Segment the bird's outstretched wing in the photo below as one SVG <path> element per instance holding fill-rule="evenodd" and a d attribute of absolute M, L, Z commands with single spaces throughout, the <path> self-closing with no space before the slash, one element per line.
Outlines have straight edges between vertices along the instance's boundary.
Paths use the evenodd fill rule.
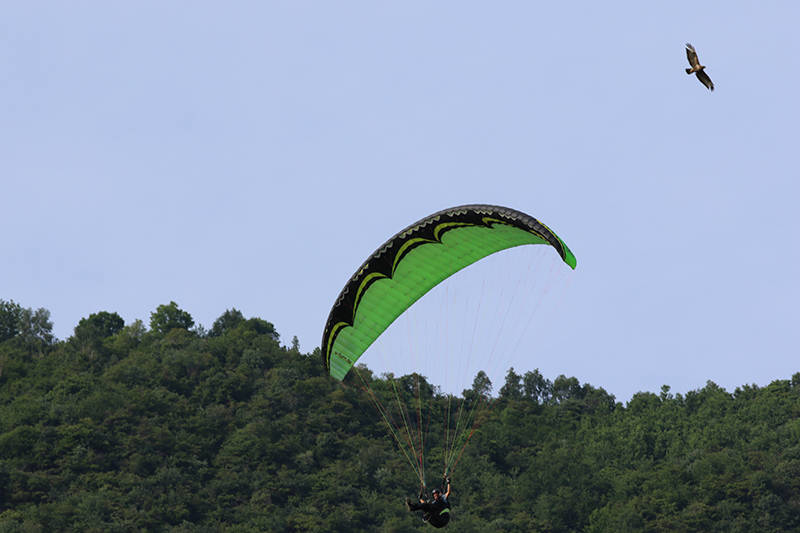
<path fill-rule="evenodd" d="M 713 92 L 714 89 L 714 85 L 710 77 L 706 74 L 704 70 L 700 70 L 696 72 L 696 76 L 703 85 Z"/>
<path fill-rule="evenodd" d="M 686 43 L 686 52 L 689 63 L 694 70 L 700 65 L 698 57 L 695 49 L 690 43 Z"/>

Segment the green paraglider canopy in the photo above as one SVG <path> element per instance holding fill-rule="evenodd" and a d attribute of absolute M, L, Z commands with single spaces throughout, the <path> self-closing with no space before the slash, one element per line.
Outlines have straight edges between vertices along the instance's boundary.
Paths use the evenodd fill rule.
<path fill-rule="evenodd" d="M 354 274 L 342 290 L 329 314 L 322 340 L 322 355 L 331 376 L 342 380 L 364 352 L 398 316 L 439 283 L 465 267 L 498 251 L 526 244 L 543 244 L 552 246 L 567 265 L 575 269 L 576 258 L 562 240 L 546 226 L 531 216 L 510 208 L 488 205 L 467 205 L 440 211 L 422 219 L 398 233 L 377 249 Z"/>

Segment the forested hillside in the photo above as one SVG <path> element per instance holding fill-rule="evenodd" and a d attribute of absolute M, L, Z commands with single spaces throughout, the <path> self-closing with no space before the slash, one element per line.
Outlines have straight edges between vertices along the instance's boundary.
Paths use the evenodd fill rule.
<path fill-rule="evenodd" d="M 139 320 L 126 325 L 117 313 L 102 311 L 81 320 L 68 340 L 54 340 L 48 313 L 0 299 L 0 532 L 225 531 L 422 531 L 428 527 L 402 503 L 419 488 L 365 394 L 352 382 L 340 383 L 326 376 L 318 353 L 300 354 L 296 340 L 284 346 L 272 323 L 228 309 L 206 331 L 173 302 L 156 308 L 147 325 Z M 624 405 L 602 389 L 563 376 L 547 379 L 532 368 L 548 354 L 531 354 L 531 369 L 510 370 L 504 384 L 495 384 L 490 408 L 453 474 L 451 531 L 482 532 L 651 531 L 800 532 L 800 373 L 764 387 L 745 385 L 730 393 L 711 382 L 700 390 L 672 395 L 666 385 L 659 393 L 641 392 Z M 466 395 L 485 393 L 477 383 Z"/>

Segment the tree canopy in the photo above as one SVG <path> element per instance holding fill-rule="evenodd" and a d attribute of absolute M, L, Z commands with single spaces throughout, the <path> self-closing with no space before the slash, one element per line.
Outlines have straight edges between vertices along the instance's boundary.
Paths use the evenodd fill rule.
<path fill-rule="evenodd" d="M 403 499 L 416 493 L 415 481 L 360 389 L 349 379 L 340 382 L 327 376 L 319 350 L 301 354 L 296 342 L 284 347 L 272 323 L 228 309 L 206 334 L 176 303 L 157 307 L 147 329 L 141 320 L 126 324 L 116 312 L 99 311 L 81 320 L 70 340 L 53 340 L 48 314 L 0 300 L 0 453 L 0 531 L 424 531 L 428 527 L 403 507 Z M 658 392 L 641 392 L 623 405 L 605 390 L 564 375 L 549 379 L 535 369 L 511 369 L 496 394 L 486 374 L 480 373 L 462 396 L 489 398 L 491 405 L 453 475 L 453 518 L 450 527 L 458 531 L 558 532 L 577 531 L 790 531 L 800 529 L 800 373 L 764 386 L 744 385 L 730 393 L 711 381 L 699 390 L 674 395 L 666 385 Z M 427 395 L 442 403 L 448 398 L 423 379 Z M 364 368 L 362 373 L 379 384 L 384 379 Z M 28 325 L 13 320 L 27 315 Z"/>

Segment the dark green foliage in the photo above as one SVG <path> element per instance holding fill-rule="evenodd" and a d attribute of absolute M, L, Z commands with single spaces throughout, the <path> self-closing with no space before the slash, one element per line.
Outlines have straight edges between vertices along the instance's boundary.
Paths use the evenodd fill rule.
<path fill-rule="evenodd" d="M 107 341 L 109 338 L 122 331 L 124 327 L 124 320 L 116 313 L 102 312 L 92 314 L 87 318 L 83 318 L 75 328 L 74 333 L 70 340 L 73 347 L 82 355 L 90 359 L 103 359 L 113 352 Z"/>
<path fill-rule="evenodd" d="M 168 304 L 163 304 L 158 306 L 156 311 L 151 313 L 150 322 L 150 328 L 155 332 L 165 334 L 177 328 L 188 330 L 194 325 L 194 321 L 189 313 L 180 309 L 173 300 Z"/>
<path fill-rule="evenodd" d="M 245 320 L 243 314 L 238 310 L 234 308 L 225 311 L 213 324 L 209 334 L 211 336 L 219 336 L 231 330 Z"/>
<path fill-rule="evenodd" d="M 124 320 L 116 313 L 111 313 L 104 311 L 92 314 L 87 318 L 81 319 L 74 330 L 74 338 L 81 342 L 104 339 L 121 331 L 124 326 Z"/>
<path fill-rule="evenodd" d="M 22 315 L 22 307 L 13 301 L 6 301 L 0 298 L 0 343 L 12 338 L 19 334 L 21 325 Z"/>
<path fill-rule="evenodd" d="M 499 393 L 501 398 L 513 400 L 520 400 L 523 396 L 522 377 L 515 372 L 513 367 L 509 369 L 504 386 L 501 388 Z"/>
<path fill-rule="evenodd" d="M 139 320 L 125 326 L 116 313 L 99 312 L 81 320 L 69 342 L 47 341 L 47 314 L 41 311 L 33 351 L 21 325 L 0 344 L 0 531 L 253 531 L 430 531 L 401 504 L 418 489 L 409 466 L 397 451 L 367 397 L 351 379 L 341 384 L 325 375 L 319 353 L 301 354 L 297 345 L 281 347 L 273 324 L 258 318 L 247 319 L 234 309 L 224 312 L 206 337 L 190 330 L 194 321 L 173 303 L 155 311 L 149 332 Z M 673 395 L 665 385 L 659 393 L 639 393 L 623 406 L 604 390 L 561 375 L 550 382 L 535 369 L 519 374 L 510 368 L 502 388 L 479 418 L 483 421 L 453 473 L 453 531 L 561 532 L 652 531 L 800 531 L 800 373 L 765 387 L 746 385 L 730 393 L 713 383 L 684 395 Z M 421 375 L 397 378 L 398 395 L 411 397 L 418 392 L 434 405 L 448 400 Z M 492 384 L 483 372 L 463 394 L 473 403 L 491 394 Z M 358 370 L 378 396 L 395 394 L 388 382 L 361 366 Z M 0 322 L 24 308 L 0 300 Z M 430 449 L 430 477 L 435 477 L 436 450 Z M 432 430 L 428 443 L 433 447 L 439 437 Z"/>
<path fill-rule="evenodd" d="M 37 309 L 25 308 L 14 302 L 0 299 L 0 387 L 7 382 L 15 381 L 26 374 L 31 367 L 29 359 L 45 355 L 53 345 L 55 340 L 52 334 L 52 324 L 50 320 L 50 312 L 43 308 Z"/>

